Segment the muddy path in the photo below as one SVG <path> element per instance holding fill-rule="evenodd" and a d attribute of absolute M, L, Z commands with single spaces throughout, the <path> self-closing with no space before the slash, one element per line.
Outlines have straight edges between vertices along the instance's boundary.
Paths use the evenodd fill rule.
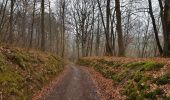
<path fill-rule="evenodd" d="M 67 66 L 67 72 L 60 82 L 59 81 L 48 94 L 49 95 L 43 96 L 44 100 L 100 100 L 100 97 L 98 96 L 96 88 L 88 72 L 83 69 L 82 67 L 78 67 L 73 64 L 71 64 Z"/>

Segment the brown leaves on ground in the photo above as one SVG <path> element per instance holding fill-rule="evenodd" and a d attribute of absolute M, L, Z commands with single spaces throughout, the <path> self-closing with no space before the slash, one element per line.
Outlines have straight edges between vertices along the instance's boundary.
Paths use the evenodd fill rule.
<path fill-rule="evenodd" d="M 99 90 L 99 95 L 101 96 L 101 100 L 114 100 L 112 99 L 116 100 L 120 100 L 124 99 L 124 97 L 120 95 L 119 91 L 121 91 L 121 87 L 117 86 L 117 87 L 114 86 L 113 88 L 113 81 L 111 79 L 107 79 L 104 77 L 98 72 L 91 68 L 84 68 L 88 71 L 89 71 L 92 77 L 93 81 L 96 85 L 98 90 Z"/>
<path fill-rule="evenodd" d="M 41 90 L 33 96 L 32 100 L 44 100 L 45 96 L 46 96 L 52 91 L 53 91 L 54 88 L 58 83 L 59 82 L 61 81 L 67 72 L 68 70 L 66 66 L 63 72 L 59 74 L 59 76 L 54 79 L 50 82 L 48 83 L 50 84 L 48 84 L 41 89 L 43 90 Z"/>
<path fill-rule="evenodd" d="M 166 77 L 164 78 L 165 75 L 170 72 L 170 58 L 158 58 L 160 57 L 154 58 L 135 58 L 117 57 L 86 57 L 81 59 L 83 62 L 80 61 L 80 65 L 82 65 L 90 67 L 91 68 L 86 68 L 91 74 L 99 89 L 101 94 L 100 94 L 103 100 L 122 100 L 126 99 L 126 96 L 122 95 L 122 92 L 123 88 L 128 81 L 129 81 L 128 77 L 123 80 L 118 84 L 115 84 L 115 81 L 111 79 L 109 79 L 107 75 L 106 77 L 105 74 L 114 73 L 118 74 L 123 72 L 127 69 L 125 69 L 121 67 L 115 67 L 108 65 L 116 62 L 118 62 L 122 64 L 121 66 L 124 64 L 136 63 L 136 62 L 140 63 L 141 62 L 153 62 L 163 64 L 164 66 L 158 70 L 155 70 L 143 71 L 145 76 L 150 77 L 153 79 L 161 78 L 160 79 L 162 80 L 159 82 L 164 82 Z M 165 96 L 170 97 L 170 83 L 159 85 L 156 84 L 151 82 L 153 80 L 147 81 L 144 84 L 151 86 L 150 91 L 153 91 L 159 88 L 163 90 L 165 94 Z M 97 72 L 96 70 L 101 70 L 99 69 L 103 69 L 105 70 L 101 71 L 102 73 Z M 99 67 L 95 68 L 97 67 L 95 66 L 101 66 Z M 130 74 L 129 71 L 128 73 Z M 159 98 L 158 96 L 157 98 Z"/>
<path fill-rule="evenodd" d="M 51 54 L 39 51 L 23 49 L 15 47 L 11 47 L 10 45 L 1 45 L 0 48 L 0 91 L 2 94 L 2 96 L 1 97 L 6 100 L 13 100 L 13 98 L 18 99 L 30 99 L 33 95 L 33 94 L 42 89 L 42 87 L 55 77 L 63 70 L 63 66 L 64 64 L 62 59 Z"/>

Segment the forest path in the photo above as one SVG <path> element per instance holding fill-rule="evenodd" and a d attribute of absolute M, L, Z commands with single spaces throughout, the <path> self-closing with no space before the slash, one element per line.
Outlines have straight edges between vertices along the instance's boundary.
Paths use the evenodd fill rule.
<path fill-rule="evenodd" d="M 88 72 L 83 69 L 83 68 L 75 66 L 74 64 L 71 64 L 67 66 L 67 71 L 65 75 L 61 81 L 59 82 L 58 83 L 53 89 L 44 99 L 47 100 L 100 100 L 99 96 L 98 95 L 94 84 Z"/>

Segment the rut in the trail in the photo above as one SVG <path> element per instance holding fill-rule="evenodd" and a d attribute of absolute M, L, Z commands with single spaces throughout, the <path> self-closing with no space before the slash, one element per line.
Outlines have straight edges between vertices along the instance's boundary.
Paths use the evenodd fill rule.
<path fill-rule="evenodd" d="M 68 70 L 67 72 L 63 78 L 53 89 L 44 99 L 47 100 L 100 100 L 100 99 L 96 91 L 96 89 L 93 83 L 89 74 L 81 68 L 74 65 L 70 65 L 68 66 Z"/>

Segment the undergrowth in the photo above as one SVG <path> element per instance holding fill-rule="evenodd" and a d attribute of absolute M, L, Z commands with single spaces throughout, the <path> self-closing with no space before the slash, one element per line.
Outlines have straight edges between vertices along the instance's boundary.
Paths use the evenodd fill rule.
<path fill-rule="evenodd" d="M 30 52 L 22 50 L 23 49 L 14 48 L 0 47 L 4 49 L 1 49 L 0 58 L 0 94 L 3 100 L 30 100 L 33 95 L 38 91 L 41 90 L 44 85 L 45 85 L 63 70 L 64 64 L 63 60 L 58 57 L 45 53 L 40 52 L 36 51 L 32 51 Z"/>
<path fill-rule="evenodd" d="M 127 100 L 155 100 L 159 98 L 159 99 L 168 100 L 169 97 L 165 95 L 167 94 L 160 88 L 152 89 L 152 87 L 150 87 L 150 84 L 162 85 L 170 83 L 170 72 L 160 77 L 156 78 L 154 78 L 145 74 L 146 72 L 159 71 L 164 65 L 164 64 L 151 61 L 146 61 L 130 62 L 124 63 L 120 61 L 111 61 L 103 59 L 86 59 L 83 58 L 78 60 L 78 64 L 82 65 L 83 66 L 91 67 L 95 69 L 99 72 L 105 77 L 113 80 L 116 85 L 122 85 L 123 89 L 121 92 L 121 94 L 126 96 Z M 114 71 L 114 70 L 118 70 L 119 71 Z"/>

